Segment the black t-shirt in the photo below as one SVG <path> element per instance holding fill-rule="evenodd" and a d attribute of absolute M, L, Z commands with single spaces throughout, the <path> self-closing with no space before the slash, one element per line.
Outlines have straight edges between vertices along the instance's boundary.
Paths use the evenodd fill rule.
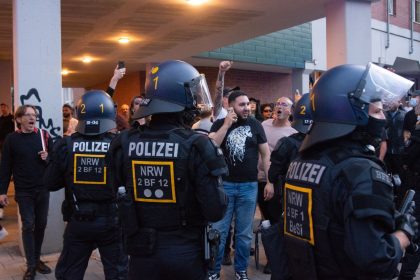
<path fill-rule="evenodd" d="M 222 179 L 232 182 L 250 182 L 257 181 L 258 177 L 257 176 L 258 172 L 257 168 L 259 151 L 259 144 L 267 143 L 266 135 L 260 122 L 252 117 L 250 117 L 244 120 L 239 120 L 229 128 L 221 145 L 227 164 L 228 164 L 229 174 Z M 213 124 L 210 132 L 217 132 L 224 123 L 224 119 L 220 119 Z"/>
<path fill-rule="evenodd" d="M 406 113 L 404 120 L 403 129 L 411 132 L 412 133 L 415 129 L 416 124 L 417 120 L 417 116 L 415 113 L 414 109 L 413 109 Z"/>
<path fill-rule="evenodd" d="M 29 133 L 23 133 L 18 131 L 8 134 L 3 145 L 2 157 L 0 167 L 0 194 L 6 194 L 10 181 L 11 175 L 13 174 L 15 186 L 16 194 L 32 192 L 36 190 L 46 190 L 46 189 L 43 183 L 43 176 L 47 164 L 46 161 L 42 160 L 38 153 L 42 150 L 42 144 L 39 129 L 37 129 L 33 132 Z M 45 145 L 49 153 L 52 149 L 53 143 L 51 137 L 44 134 Z M 45 129 L 43 133 L 47 133 Z"/>

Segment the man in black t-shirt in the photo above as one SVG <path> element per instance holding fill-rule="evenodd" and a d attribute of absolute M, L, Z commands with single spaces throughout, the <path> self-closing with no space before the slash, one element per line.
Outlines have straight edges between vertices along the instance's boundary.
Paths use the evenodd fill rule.
<path fill-rule="evenodd" d="M 11 177 L 13 174 L 15 191 L 15 199 L 19 207 L 19 211 L 22 225 L 22 239 L 27 265 L 27 269 L 23 278 L 25 280 L 34 280 L 36 272 L 44 274 L 51 273 L 51 269 L 40 259 L 41 249 L 47 222 L 49 203 L 49 193 L 43 182 L 43 175 L 45 171 L 47 156 L 51 149 L 53 144 L 52 140 L 47 131 L 40 129 L 36 127 L 37 114 L 36 109 L 33 105 L 22 105 L 16 110 L 15 117 L 17 124 L 18 130 L 8 135 L 4 142 L 2 158 L 0 166 L 0 204 L 6 206 L 10 203 L 7 194 Z"/>
<path fill-rule="evenodd" d="M 219 250 L 214 270 L 209 273 L 209 279 L 220 279 L 220 267 L 227 235 L 233 216 L 235 216 L 235 265 L 236 279 L 243 280 L 247 279 L 247 271 L 250 248 L 252 239 L 252 223 L 256 205 L 257 191 L 257 172 L 258 154 L 261 154 L 262 161 L 264 165 L 264 170 L 267 176 L 270 162 L 269 161 L 270 154 L 265 133 L 261 124 L 254 118 L 250 116 L 249 100 L 247 96 L 244 92 L 237 90 L 231 93 L 229 97 L 229 106 L 228 113 L 226 117 L 215 122 L 212 127 L 209 136 L 222 148 L 229 170 L 229 174 L 223 178 L 223 183 L 225 191 L 229 198 L 229 202 L 227 211 L 223 219 L 213 225 L 215 229 L 219 230 L 221 234 Z M 264 191 L 264 196 L 265 200 L 271 199 L 274 193 L 273 185 L 268 181 Z"/>

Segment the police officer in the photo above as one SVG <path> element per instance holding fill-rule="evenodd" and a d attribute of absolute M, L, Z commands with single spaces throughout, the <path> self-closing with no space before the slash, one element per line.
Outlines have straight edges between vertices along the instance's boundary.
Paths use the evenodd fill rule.
<path fill-rule="evenodd" d="M 113 100 L 105 91 L 93 90 L 85 93 L 78 102 L 76 110 L 79 121 L 75 133 L 60 140 L 56 143 L 45 174 L 44 180 L 50 191 L 55 191 L 65 186 L 68 208 L 64 207 L 64 215 L 69 217 L 65 231 L 63 248 L 55 270 L 57 279 L 83 279 L 92 251 L 98 246 L 104 268 L 105 279 L 127 279 L 128 259 L 124 254 L 122 246 L 122 232 L 119 221 L 116 200 L 116 192 L 109 180 L 110 171 L 105 165 L 105 155 L 108 151 L 111 141 L 115 135 L 109 131 L 115 129 L 115 121 L 116 111 Z"/>
<path fill-rule="evenodd" d="M 279 139 L 270 157 L 271 164 L 268 173 L 269 181 L 273 183 L 277 192 L 281 193 L 285 180 L 285 176 L 290 163 L 293 159 L 297 157 L 300 146 L 312 123 L 310 98 L 310 94 L 303 94 L 294 107 L 292 127 L 298 131 L 290 136 Z M 275 263 L 276 265 L 271 267 L 271 280 L 282 280 L 290 278 L 287 256 L 284 246 L 284 240 L 282 216 L 279 213 L 274 230 L 262 231 L 261 236 L 265 252 L 270 263 Z M 282 194 L 278 202 L 280 204 L 279 209 L 282 209 Z"/>
<path fill-rule="evenodd" d="M 212 106 L 205 78 L 193 66 L 181 61 L 166 61 L 152 68 L 148 75 L 145 93 L 139 108 L 132 118 L 137 119 L 152 116 L 149 126 L 124 132 L 113 141 L 110 152 L 112 168 L 116 170 L 115 185 L 125 189 L 132 202 L 126 208 L 127 212 L 123 214 L 127 239 L 127 251 L 130 256 L 129 267 L 129 279 L 206 279 L 206 265 L 204 261 L 204 228 L 208 221 L 215 222 L 223 217 L 227 204 L 220 177 L 228 171 L 221 150 L 205 135 L 195 132 L 186 126 L 195 116 L 199 108 Z"/>
<path fill-rule="evenodd" d="M 300 149 L 301 153 L 290 165 L 287 172 L 284 190 L 284 229 L 286 246 L 293 279 L 365 279 L 392 278 L 405 249 L 416 234 L 417 224 L 414 217 L 408 212 L 395 218 L 391 180 L 383 170 L 381 162 L 371 155 L 369 147 L 380 138 L 386 123 L 382 108 L 388 102 L 400 99 L 413 86 L 411 82 L 391 72 L 369 63 L 366 67 L 355 65 L 344 65 L 333 68 L 323 74 L 314 87 L 310 97 L 314 122 Z"/>

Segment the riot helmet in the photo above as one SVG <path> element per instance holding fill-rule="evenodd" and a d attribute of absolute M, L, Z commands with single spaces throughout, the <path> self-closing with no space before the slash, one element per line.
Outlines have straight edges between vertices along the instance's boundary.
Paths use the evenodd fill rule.
<path fill-rule="evenodd" d="M 105 92 L 101 90 L 90 90 L 83 95 L 78 102 L 76 108 L 76 113 L 78 120 L 78 124 L 76 127 L 76 131 L 84 135 L 98 135 L 106 132 L 116 127 L 115 117 L 116 119 L 116 107 L 111 97 Z"/>
<path fill-rule="evenodd" d="M 310 97 L 310 93 L 305 93 L 307 94 L 303 94 L 299 100 L 295 105 L 293 116 L 293 121 L 290 125 L 299 132 L 302 133 L 306 134 L 309 130 L 310 127 L 312 123 L 311 108 Z"/>
<path fill-rule="evenodd" d="M 156 114 L 181 112 L 185 110 L 195 110 L 199 111 L 202 108 L 206 108 L 213 107 L 205 76 L 201 74 L 192 66 L 185 62 L 177 60 L 168 60 L 152 68 L 149 73 L 145 87 L 145 98 L 142 99 L 139 109 L 133 114 L 133 119 L 137 119 Z"/>
<path fill-rule="evenodd" d="M 380 101 L 385 108 L 388 103 L 401 99 L 406 94 L 414 83 L 392 72 L 370 63 L 366 67 L 359 65 L 352 65 L 348 64 L 335 67 L 325 72 L 315 84 L 310 95 L 313 123 L 311 128 L 301 146 L 302 151 L 318 143 L 337 138 L 350 134 L 358 127 L 367 126 L 370 118 L 368 112 L 369 108 L 369 104 Z"/>

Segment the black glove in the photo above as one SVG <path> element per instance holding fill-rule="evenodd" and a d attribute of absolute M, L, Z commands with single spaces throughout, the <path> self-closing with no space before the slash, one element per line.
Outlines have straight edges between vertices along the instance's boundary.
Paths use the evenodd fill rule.
<path fill-rule="evenodd" d="M 396 217 L 396 229 L 402 231 L 406 234 L 410 241 L 412 241 L 417 238 L 418 232 L 418 223 L 415 218 L 411 213 L 407 212 L 406 214 L 401 214 Z"/>

